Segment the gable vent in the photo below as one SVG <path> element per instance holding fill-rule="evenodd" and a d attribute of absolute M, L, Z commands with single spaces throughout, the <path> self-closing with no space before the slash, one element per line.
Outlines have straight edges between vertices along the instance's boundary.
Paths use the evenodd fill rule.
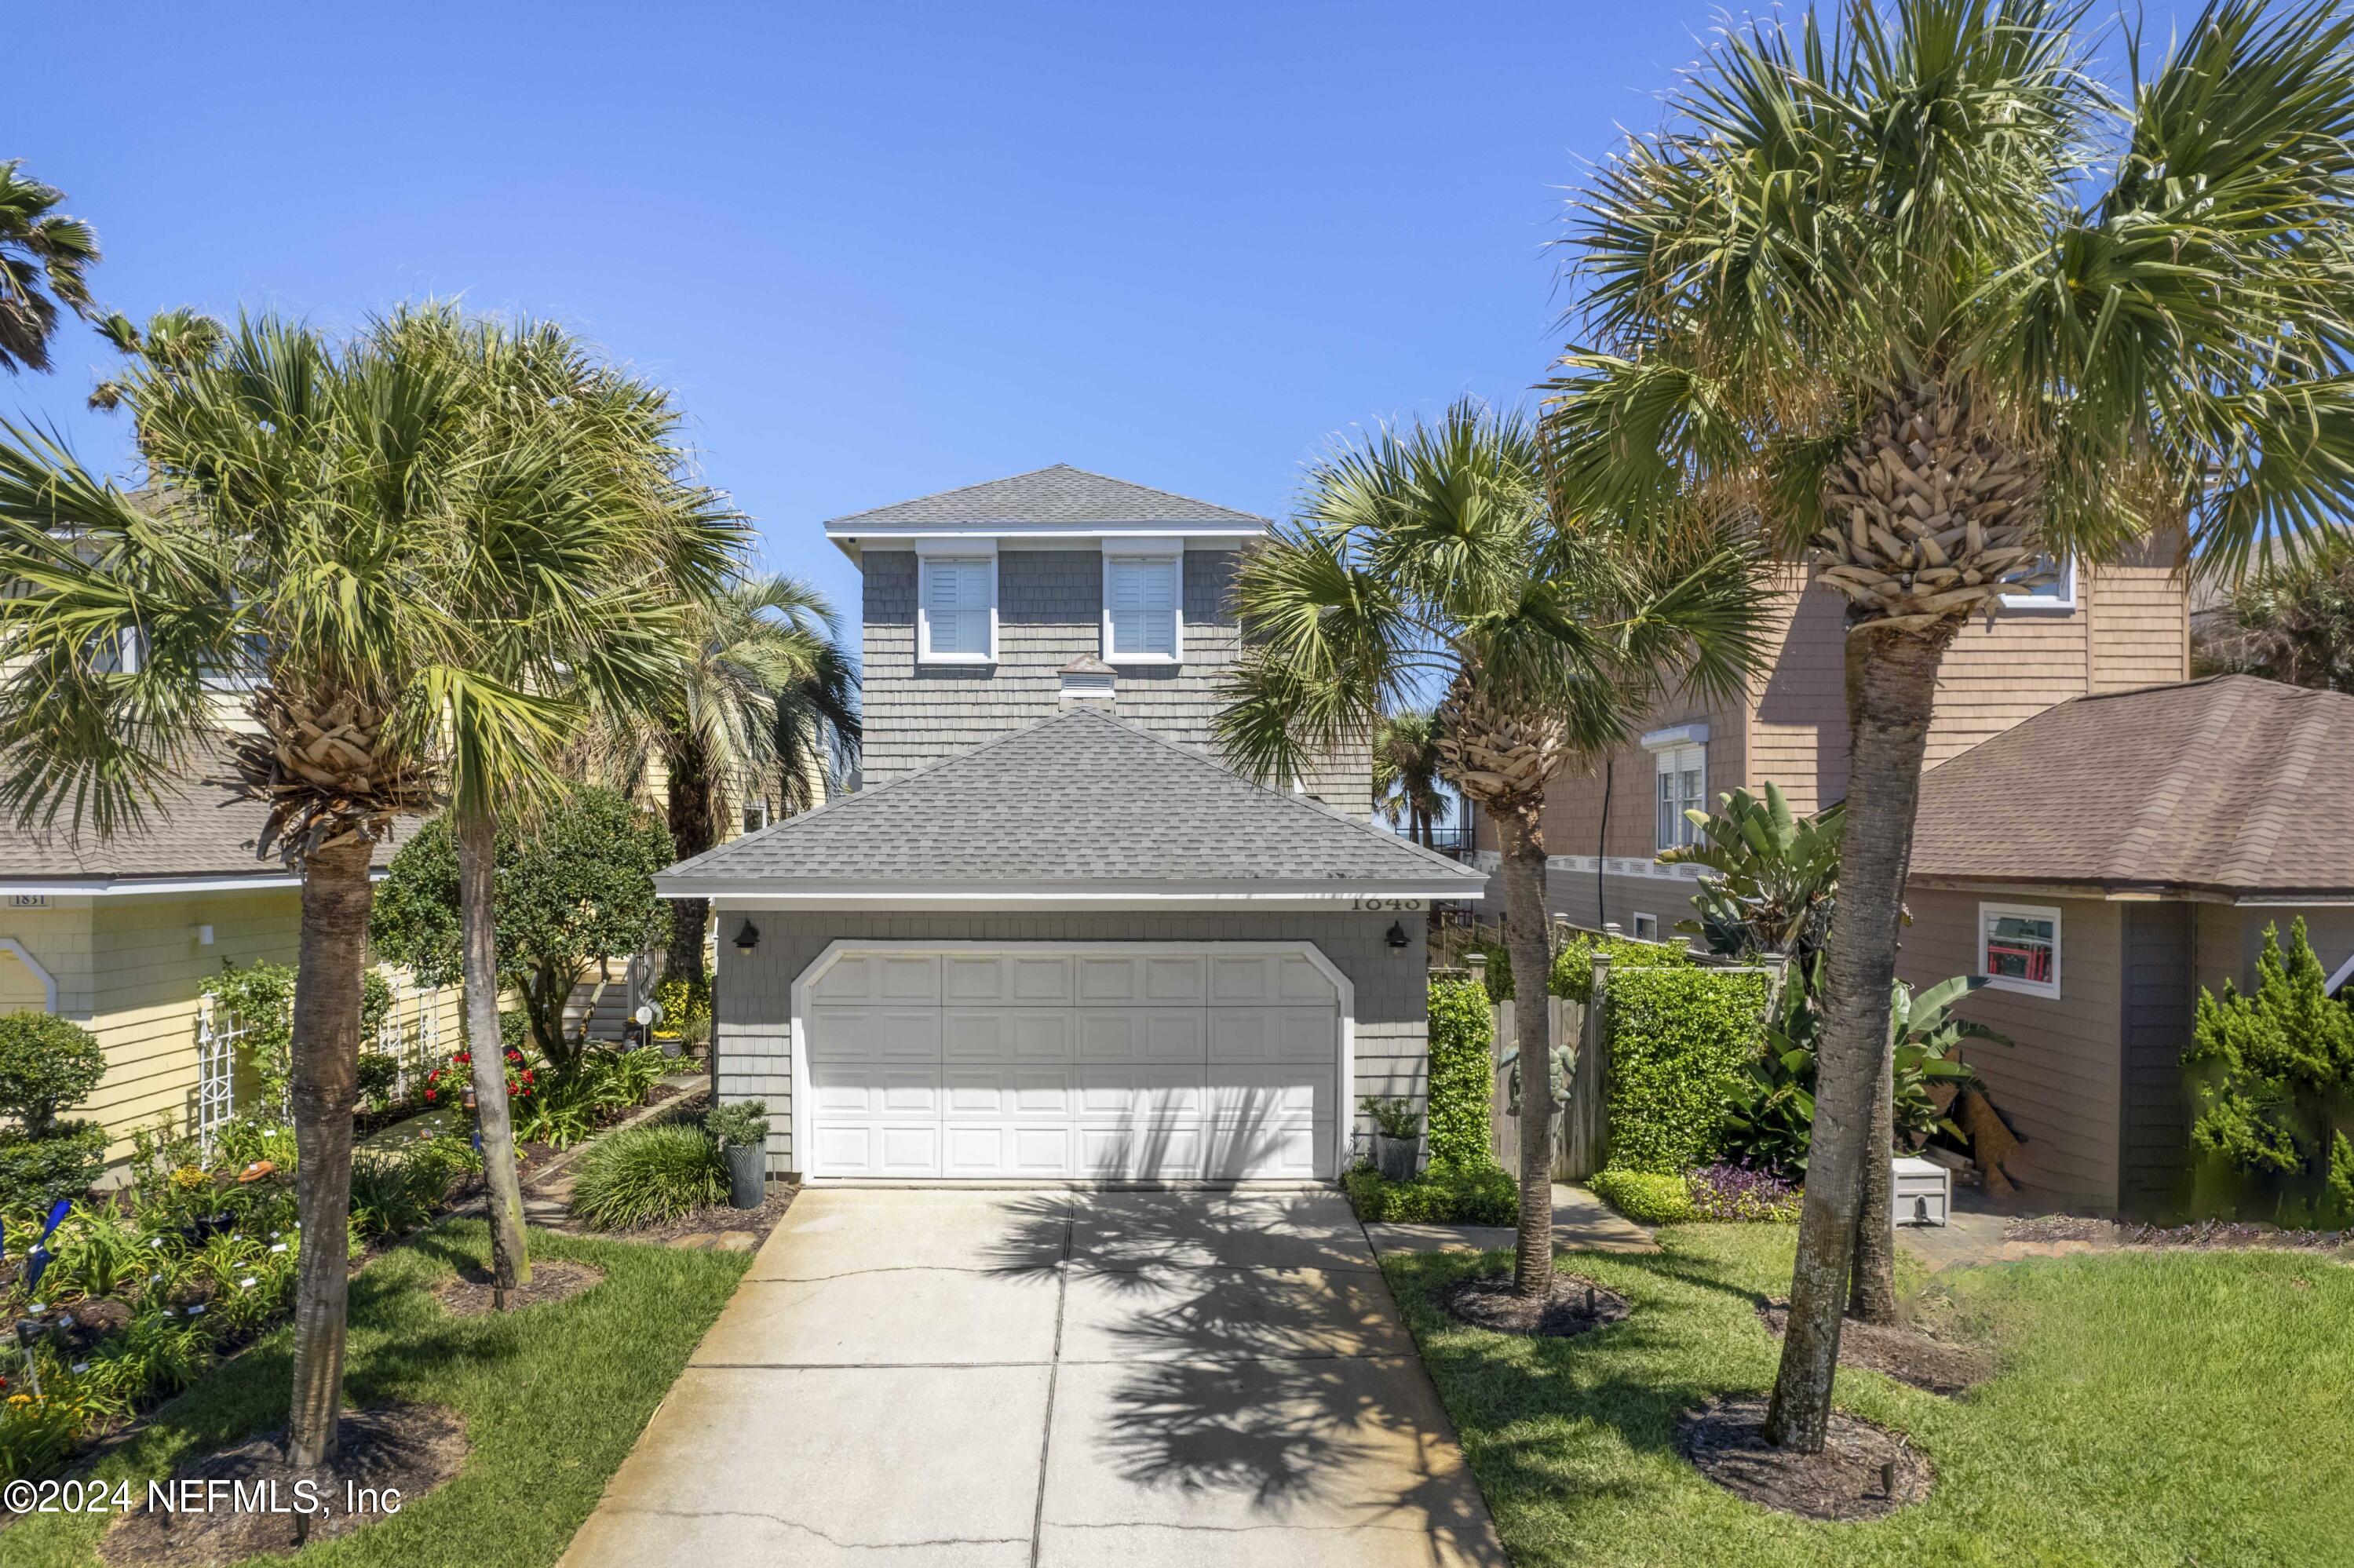
<path fill-rule="evenodd" d="M 1059 703 L 1065 706 L 1084 704 L 1112 711 L 1116 705 L 1116 673 L 1111 666 L 1093 655 L 1083 655 L 1060 667 Z"/>

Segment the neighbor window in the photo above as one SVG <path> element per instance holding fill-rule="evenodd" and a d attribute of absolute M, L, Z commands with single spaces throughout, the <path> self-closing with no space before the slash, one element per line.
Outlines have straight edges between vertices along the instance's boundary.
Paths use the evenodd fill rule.
<path fill-rule="evenodd" d="M 2064 611 L 2075 608 L 2075 566 L 2073 560 L 2056 563 L 2047 556 L 2039 561 L 2039 566 L 2051 571 L 2051 577 L 2033 587 L 2003 593 L 2000 603 L 2007 609 Z"/>
<path fill-rule="evenodd" d="M 2055 907 L 1984 904 L 1979 906 L 1978 971 L 1996 989 L 2054 997 L 2060 994 L 2061 911 Z"/>
<path fill-rule="evenodd" d="M 1180 611 L 1182 587 L 1182 556 L 1119 556 L 1107 554 L 1104 562 L 1104 658 L 1108 661 L 1176 661 L 1180 652 Z"/>
<path fill-rule="evenodd" d="M 1689 744 L 1663 747 L 1654 752 L 1657 811 L 1656 848 L 1661 851 L 1695 842 L 1700 832 L 1684 814 L 1687 810 L 1705 810 L 1705 747 Z"/>
<path fill-rule="evenodd" d="M 929 662 L 988 662 L 995 657 L 996 561 L 991 556 L 926 556 L 920 557 L 918 658 Z"/>
<path fill-rule="evenodd" d="M 1659 938 L 1659 921 L 1656 915 L 1638 912 L 1633 915 L 1633 934 L 1637 939 L 1646 941 L 1657 941 Z"/>

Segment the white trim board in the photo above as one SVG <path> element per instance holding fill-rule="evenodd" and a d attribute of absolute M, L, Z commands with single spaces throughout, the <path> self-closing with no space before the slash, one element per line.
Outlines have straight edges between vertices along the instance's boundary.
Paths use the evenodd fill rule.
<path fill-rule="evenodd" d="M 1333 1159 L 1337 1176 L 1352 1147 L 1356 1103 L 1354 1070 L 1354 989 L 1352 981 L 1311 941 L 1303 939 L 1167 942 L 1154 940 L 1075 942 L 1045 940 L 1026 943 L 972 939 L 862 939 L 836 938 L 795 977 L 790 987 L 789 1040 L 791 1106 L 789 1119 L 794 1168 L 806 1172 L 806 1122 L 811 1096 L 807 1076 L 807 1022 L 811 987 L 846 955 L 892 952 L 1020 955 L 1025 953 L 1087 954 L 1130 954 L 1144 950 L 1189 956 L 1251 954 L 1300 956 L 1336 988 L 1339 1017 Z M 954 1184 L 954 1178 L 933 1178 L 917 1184 Z M 803 1177 L 814 1185 L 831 1185 L 834 1179 Z M 719 1045 L 715 1033 L 715 1065 Z"/>
<path fill-rule="evenodd" d="M 1240 884 L 1226 882 L 1151 882 L 1125 886 L 1060 883 L 888 883 L 656 875 L 656 894 L 663 898 L 714 898 L 731 907 L 947 908 L 1052 907 L 1102 909 L 1160 909 L 1176 906 L 1234 907 L 1292 906 L 1326 911 L 1419 909 L 1426 899 L 1477 899 L 1485 885 L 1484 877 L 1366 879 L 1345 882 Z"/>
<path fill-rule="evenodd" d="M 45 992 L 45 1011 L 55 1014 L 58 1009 L 59 988 L 55 978 L 16 938 L 0 936 L 0 950 L 9 953 L 37 979 Z"/>

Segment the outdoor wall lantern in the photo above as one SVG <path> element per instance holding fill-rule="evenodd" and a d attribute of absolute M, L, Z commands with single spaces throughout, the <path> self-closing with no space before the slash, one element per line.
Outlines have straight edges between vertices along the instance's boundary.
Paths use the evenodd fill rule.
<path fill-rule="evenodd" d="M 1394 921 L 1386 934 L 1387 946 L 1394 949 L 1402 949 L 1408 946 L 1410 938 L 1402 923 Z"/>
<path fill-rule="evenodd" d="M 759 935 L 757 927 L 748 919 L 741 926 L 734 939 L 734 945 L 740 955 L 748 957 L 755 951 Z"/>

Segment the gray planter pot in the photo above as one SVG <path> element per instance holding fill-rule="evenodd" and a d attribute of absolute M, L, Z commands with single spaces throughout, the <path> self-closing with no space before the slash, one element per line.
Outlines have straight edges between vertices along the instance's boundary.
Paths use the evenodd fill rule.
<path fill-rule="evenodd" d="M 729 1171 L 731 1206 L 739 1210 L 758 1209 L 765 1202 L 765 1146 L 761 1144 L 729 1145 L 724 1150 Z"/>
<path fill-rule="evenodd" d="M 675 1059 L 681 1056 L 684 1048 L 682 1040 L 674 1037 L 657 1037 L 655 1043 L 665 1059 Z"/>
<path fill-rule="evenodd" d="M 1375 1167 L 1385 1179 L 1397 1181 L 1411 1181 L 1416 1173 L 1418 1138 L 1394 1138 L 1376 1133 L 1372 1139 Z"/>

